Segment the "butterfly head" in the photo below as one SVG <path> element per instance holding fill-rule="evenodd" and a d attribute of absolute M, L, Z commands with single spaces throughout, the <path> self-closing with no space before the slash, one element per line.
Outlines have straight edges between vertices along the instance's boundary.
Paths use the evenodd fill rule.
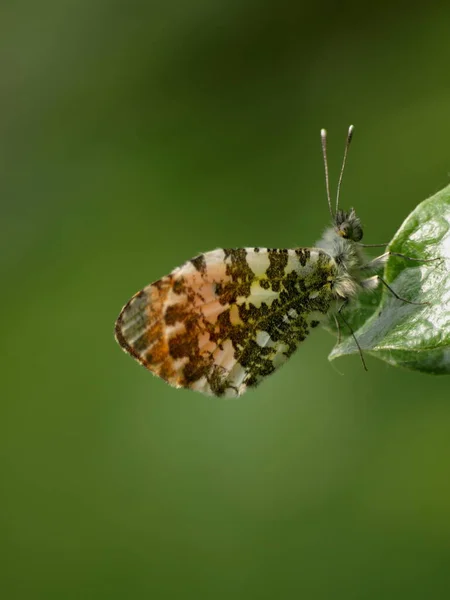
<path fill-rule="evenodd" d="M 353 208 L 348 212 L 338 209 L 335 216 L 335 230 L 338 235 L 343 238 L 351 241 L 358 242 L 363 238 L 363 231 L 360 220 L 357 216 Z"/>

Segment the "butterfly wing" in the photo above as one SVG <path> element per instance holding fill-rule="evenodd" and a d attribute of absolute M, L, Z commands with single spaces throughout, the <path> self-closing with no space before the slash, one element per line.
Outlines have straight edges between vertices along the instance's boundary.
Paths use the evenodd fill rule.
<path fill-rule="evenodd" d="M 116 338 L 120 345 L 140 363 L 175 387 L 184 387 L 218 396 L 238 396 L 270 374 L 286 361 L 330 307 L 333 297 L 331 286 L 336 273 L 336 264 L 329 254 L 319 249 L 280 250 L 260 248 L 242 248 L 238 249 L 220 249 L 200 255 L 176 269 L 169 275 L 149 285 L 135 295 L 122 310 L 116 322 Z"/>

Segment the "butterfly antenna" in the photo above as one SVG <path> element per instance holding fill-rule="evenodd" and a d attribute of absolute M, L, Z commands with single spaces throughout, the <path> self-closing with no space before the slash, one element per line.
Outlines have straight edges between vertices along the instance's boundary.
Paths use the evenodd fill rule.
<path fill-rule="evenodd" d="M 347 136 L 345 147 L 343 160 L 341 169 L 337 188 L 336 203 L 336 212 L 338 211 L 339 203 L 340 190 L 347 158 L 348 151 L 353 137 L 354 126 L 350 125 Z"/>
<path fill-rule="evenodd" d="M 327 154 L 327 133 L 325 129 L 321 129 L 321 140 L 323 156 L 325 175 L 327 198 L 331 217 L 334 222 L 335 218 L 333 214 L 331 199 L 329 183 L 329 176 Z"/>

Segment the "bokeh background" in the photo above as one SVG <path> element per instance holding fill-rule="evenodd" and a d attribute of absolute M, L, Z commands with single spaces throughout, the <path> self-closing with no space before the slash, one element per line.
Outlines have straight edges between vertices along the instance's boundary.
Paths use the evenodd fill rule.
<path fill-rule="evenodd" d="M 2 490 L 1 494 L 2 598 L 11 599 L 274 598 L 447 598 L 450 590 L 450 379 L 396 370 L 368 356 L 369 373 L 363 372 L 358 355 L 328 364 L 333 337 L 318 330 L 279 373 L 241 399 L 222 401 L 167 387 L 122 353 L 113 338 L 113 325 L 120 308 L 134 292 L 199 252 L 222 246 L 292 247 L 313 244 L 328 221 L 319 130 L 328 127 L 332 183 L 336 182 L 347 126 L 354 122 L 356 129 L 343 188 L 343 206 L 356 206 L 365 225 L 365 242 L 386 242 L 417 203 L 448 184 L 450 174 L 450 5 L 442 3 L 293 2 L 289 0 L 170 0 L 165 3 L 104 0 L 13 0 L 0 4 L 0 252 L 2 321 L 1 402 Z"/>

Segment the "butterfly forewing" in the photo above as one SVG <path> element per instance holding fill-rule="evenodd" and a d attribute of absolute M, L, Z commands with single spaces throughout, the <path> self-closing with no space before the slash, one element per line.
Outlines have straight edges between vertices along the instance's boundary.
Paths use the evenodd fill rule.
<path fill-rule="evenodd" d="M 331 288 L 336 272 L 336 263 L 325 251 L 318 249 L 281 250 L 260 248 L 218 249 L 198 256 L 136 294 L 123 309 L 116 323 L 116 337 L 121 346 L 142 364 L 174 386 L 191 388 L 210 395 L 225 396 L 236 396 L 244 393 L 247 387 L 255 385 L 285 362 L 320 319 L 329 309 L 333 299 Z"/>

